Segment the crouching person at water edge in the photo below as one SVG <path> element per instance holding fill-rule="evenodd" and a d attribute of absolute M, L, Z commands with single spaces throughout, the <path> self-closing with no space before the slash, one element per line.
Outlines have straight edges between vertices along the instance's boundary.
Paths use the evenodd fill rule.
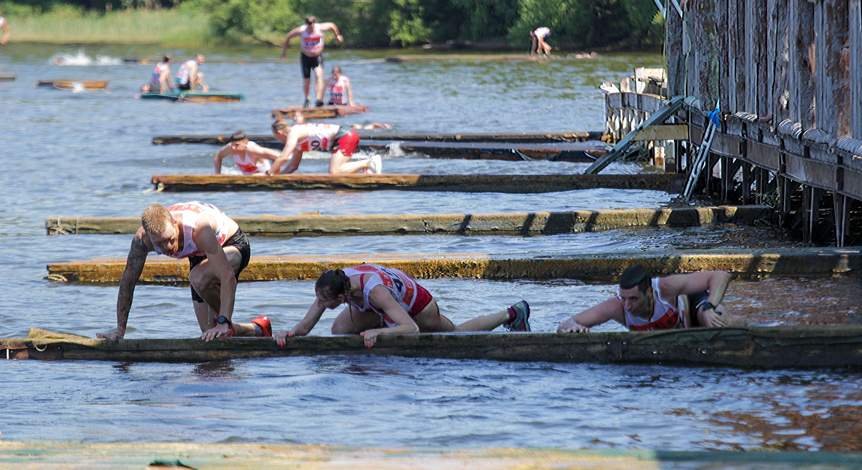
<path fill-rule="evenodd" d="M 489 331 L 503 324 L 512 331 L 530 331 L 529 323 L 530 309 L 526 301 L 521 301 L 508 308 L 495 313 L 474 318 L 457 326 L 440 313 L 438 305 L 429 292 L 403 271 L 394 268 L 371 264 L 364 264 L 355 267 L 325 271 L 318 279 L 315 286 L 316 299 L 303 319 L 291 329 L 278 332 L 275 337 L 278 344 L 284 347 L 288 337 L 307 335 L 320 319 L 326 309 L 335 309 L 344 303 L 348 304 L 334 320 L 331 330 L 332 334 L 360 334 L 364 339 L 365 346 L 371 349 L 380 335 L 414 334 L 422 332 Z"/>
<path fill-rule="evenodd" d="M 625 270 L 620 277 L 619 294 L 564 321 L 559 326 L 556 333 L 572 333 L 589 332 L 589 328 L 613 320 L 632 331 L 664 330 L 703 327 L 743 327 L 748 326 L 743 319 L 733 317 L 723 310 L 721 303 L 731 278 L 729 273 L 722 271 L 704 271 L 695 273 L 653 278 L 643 266 L 635 265 Z"/>
<path fill-rule="evenodd" d="M 117 304 L 117 328 L 108 332 L 96 334 L 98 338 L 121 339 L 125 334 L 135 286 L 142 273 L 148 253 L 152 251 L 177 259 L 188 258 L 190 263 L 189 278 L 194 309 L 202 333 L 201 339 L 208 341 L 218 337 L 243 336 L 271 336 L 271 326 L 267 317 L 261 316 L 248 324 L 232 323 L 237 281 L 240 273 L 248 264 L 251 252 L 249 242 L 237 223 L 212 204 L 189 202 L 170 206 L 154 205 L 147 207 L 142 216 L 142 225 L 134 236 L 120 283 Z"/>

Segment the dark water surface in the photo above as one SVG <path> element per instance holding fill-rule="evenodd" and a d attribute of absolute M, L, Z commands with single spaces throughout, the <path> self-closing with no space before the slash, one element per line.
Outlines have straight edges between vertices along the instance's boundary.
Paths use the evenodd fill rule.
<path fill-rule="evenodd" d="M 509 363 L 377 357 L 313 357 L 231 361 L 202 364 L 0 361 L 0 430 L 4 439 L 79 442 L 143 441 L 321 443 L 377 447 L 534 447 L 691 450 L 742 449 L 862 450 L 860 373 L 844 371 L 757 371 L 579 364 Z M 12 44 L 0 48 L 1 70 L 18 74 L 17 82 L 0 82 L 2 189 L 0 196 L 0 337 L 21 337 L 34 327 L 92 336 L 115 325 L 116 288 L 54 284 L 44 279 L 46 263 L 126 256 L 131 236 L 45 236 L 44 219 L 61 216 L 132 216 L 148 205 L 197 199 L 212 202 L 231 215 L 361 214 L 544 211 L 662 207 L 672 203 L 671 195 L 655 191 L 590 190 L 534 195 L 407 192 L 295 192 L 152 194 L 148 180 L 155 173 L 212 173 L 214 147 L 198 145 L 152 146 L 151 137 L 165 134 L 268 133 L 270 109 L 301 103 L 299 64 L 255 61 L 240 63 L 236 59 L 274 59 L 278 50 L 204 51 L 210 60 L 202 67 L 214 91 L 243 92 L 245 101 L 232 104 L 183 104 L 135 100 L 133 96 L 154 67 L 121 62 L 121 57 L 152 57 L 171 51 L 179 60 L 196 52 L 113 46 L 83 50 L 103 65 L 55 66 L 56 54 L 79 55 L 77 48 Z M 660 55 L 610 55 L 591 60 L 556 60 L 549 63 L 472 61 L 385 63 L 385 53 L 337 52 L 326 56 L 326 66 L 340 65 L 352 80 L 358 103 L 370 106 L 371 112 L 338 120 L 340 124 L 389 122 L 397 133 L 583 131 L 604 129 L 604 107 L 598 84 L 630 73 L 636 66 L 661 66 Z M 664 250 L 718 246 L 776 246 L 790 243 L 769 230 L 730 226 L 717 229 L 631 230 L 546 237 L 382 237 L 251 239 L 254 255 L 320 255 L 370 253 L 482 253 L 527 256 Z M 423 282 L 456 323 L 528 298 L 534 307 L 533 331 L 548 332 L 569 315 L 613 294 L 615 287 L 571 280 L 498 282 L 440 278 Z M 726 304 L 758 324 L 859 323 L 860 278 L 781 280 L 732 283 Z M 198 334 L 186 288 L 142 286 L 137 289 L 126 337 L 192 337 Z M 280 330 L 301 319 L 313 298 L 312 282 L 265 282 L 239 285 L 235 318 L 242 320 L 265 314 Z M 582 171 L 587 165 L 561 162 L 487 162 L 438 160 L 392 152 L 382 155 L 385 173 L 518 173 L 545 174 Z M 82 93 L 32 87 L 38 79 L 109 79 L 109 91 Z M 323 172 L 325 158 L 304 158 L 300 172 Z M 645 169 L 633 164 L 614 164 L 607 171 L 632 174 Z M 312 334 L 328 335 L 333 314 L 326 314 Z"/>

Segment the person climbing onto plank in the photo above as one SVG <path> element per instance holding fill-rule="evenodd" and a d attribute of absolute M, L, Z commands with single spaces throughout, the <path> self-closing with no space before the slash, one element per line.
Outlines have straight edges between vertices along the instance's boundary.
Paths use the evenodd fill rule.
<path fill-rule="evenodd" d="M 178 70 L 176 78 L 177 84 L 177 89 L 181 91 L 186 91 L 195 92 L 197 88 L 201 88 L 201 92 L 205 93 L 209 91 L 209 87 L 204 81 L 204 74 L 200 71 L 200 67 L 205 61 L 205 56 L 202 54 L 197 54 L 194 59 L 190 59 L 182 63 Z"/>
<path fill-rule="evenodd" d="M 164 93 L 173 92 L 173 86 L 170 79 L 171 71 L 170 65 L 173 61 L 171 54 L 165 54 L 162 60 L 157 63 L 151 76 L 150 85 L 149 90 L 158 89 L 158 92 L 164 94 Z"/>
<path fill-rule="evenodd" d="M 331 31 L 336 35 L 336 40 L 343 43 L 343 39 L 337 27 L 333 22 L 319 23 L 313 15 L 305 18 L 305 24 L 295 28 L 286 34 L 280 59 L 284 60 L 290 39 L 296 36 L 300 36 L 300 62 L 303 78 L 304 107 L 308 107 L 309 102 L 310 80 L 312 70 L 314 71 L 315 77 L 316 106 L 323 106 L 324 86 L 323 52 L 324 46 L 324 32 Z"/>
<path fill-rule="evenodd" d="M 564 321 L 557 327 L 557 333 L 587 333 L 591 327 L 613 320 L 633 331 L 665 330 L 701 327 L 747 327 L 743 319 L 730 316 L 720 305 L 732 276 L 723 271 L 705 271 L 661 277 L 652 277 L 642 265 L 635 265 L 628 268 L 622 273 L 619 283 L 619 294 Z"/>
<path fill-rule="evenodd" d="M 237 282 L 239 275 L 249 262 L 251 251 L 249 241 L 236 222 L 213 205 L 199 202 L 189 202 L 170 206 L 150 205 L 142 214 L 142 225 L 134 236 L 120 283 L 117 304 L 117 327 L 111 331 L 96 334 L 98 338 L 118 340 L 124 338 L 136 283 L 142 274 L 148 253 L 153 251 L 177 259 L 188 258 L 190 265 L 189 278 L 194 309 L 202 333 L 201 339 L 209 341 L 218 337 L 245 336 L 262 336 L 271 337 L 271 325 L 268 317 L 260 316 L 248 324 L 232 322 Z"/>
<path fill-rule="evenodd" d="M 222 161 L 229 156 L 232 156 L 235 163 L 244 175 L 266 176 L 266 172 L 270 170 L 272 162 L 278 158 L 279 152 L 275 150 L 263 147 L 255 142 L 250 140 L 244 131 L 237 131 L 230 138 L 229 142 L 220 149 L 216 154 L 214 158 L 215 168 L 215 174 L 221 174 L 222 166 Z"/>
<path fill-rule="evenodd" d="M 363 264 L 350 268 L 329 270 L 320 275 L 315 285 L 316 299 L 303 319 L 292 328 L 277 333 L 274 338 L 280 346 L 285 346 L 288 337 L 307 335 L 317 323 L 326 309 L 335 309 L 346 303 L 346 307 L 338 314 L 331 327 L 332 334 L 360 334 L 364 339 L 365 346 L 371 348 L 381 335 L 413 334 L 423 332 L 488 331 L 502 325 L 513 331 L 530 331 L 529 321 L 530 307 L 524 299 L 499 312 L 474 318 L 456 326 L 446 317 L 441 315 L 436 301 L 429 292 L 403 271 L 374 264 Z"/>
<path fill-rule="evenodd" d="M 332 124 L 306 124 L 301 115 L 297 113 L 296 121 L 304 123 L 291 126 L 284 120 L 276 120 L 272 125 L 272 131 L 274 136 L 285 145 L 278 159 L 274 161 L 268 175 L 291 173 L 296 171 L 301 161 L 304 152 L 309 151 L 331 152 L 328 172 L 332 175 L 358 173 L 362 171 L 373 174 L 380 174 L 382 170 L 382 163 L 379 155 L 374 155 L 368 159 L 351 162 L 349 160 L 358 147 L 360 137 L 356 130 Z"/>
<path fill-rule="evenodd" d="M 551 52 L 551 47 L 545 40 L 550 36 L 551 32 L 549 28 L 545 27 L 540 27 L 530 32 L 531 42 L 531 58 L 536 54 L 544 54 L 545 57 L 550 56 Z"/>
<path fill-rule="evenodd" d="M 341 68 L 338 65 L 332 68 L 332 74 L 327 87 L 330 96 L 328 105 L 346 105 L 355 106 L 350 79 L 346 76 L 342 74 Z"/>

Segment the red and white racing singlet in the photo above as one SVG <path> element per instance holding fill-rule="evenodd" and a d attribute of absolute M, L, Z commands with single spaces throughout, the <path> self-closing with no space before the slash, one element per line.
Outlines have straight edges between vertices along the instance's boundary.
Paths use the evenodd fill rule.
<path fill-rule="evenodd" d="M 657 277 L 652 279 L 652 284 L 654 299 L 654 311 L 652 316 L 647 320 L 632 314 L 628 311 L 625 311 L 625 317 L 626 327 L 631 331 L 649 331 L 658 330 L 681 329 L 686 328 L 682 312 L 676 307 L 662 299 L 659 284 L 659 278 Z"/>
<path fill-rule="evenodd" d="M 330 102 L 337 104 L 345 105 L 349 103 L 348 102 L 344 86 L 344 81 L 345 77 L 342 75 L 340 75 L 337 81 L 331 76 L 328 87 L 330 95 Z"/>
<path fill-rule="evenodd" d="M 319 24 L 314 23 L 312 31 L 309 31 L 308 25 L 305 26 L 300 35 L 300 43 L 301 51 L 309 55 L 316 55 L 323 51 L 324 45 L 324 40 L 323 33 Z"/>
<path fill-rule="evenodd" d="M 297 147 L 302 151 L 330 151 L 333 145 L 334 137 L 341 126 L 330 124 L 305 124 L 308 131 L 308 136 L 297 143 Z"/>
<path fill-rule="evenodd" d="M 352 276 L 358 274 L 362 275 L 361 280 L 363 291 L 363 306 L 358 305 L 351 301 L 349 305 L 362 311 L 372 311 L 383 317 L 387 325 L 391 327 L 398 326 L 383 311 L 376 308 L 370 303 L 369 296 L 372 289 L 380 284 L 388 289 L 393 297 L 406 312 L 410 312 L 417 298 L 418 286 L 415 280 L 401 270 L 373 264 L 363 264 L 352 268 L 345 268 L 344 271 L 347 276 Z"/>
<path fill-rule="evenodd" d="M 202 255 L 206 252 L 198 248 L 194 243 L 192 235 L 195 224 L 198 218 L 205 213 L 212 215 L 217 222 L 216 238 L 221 246 L 227 241 L 231 224 L 231 220 L 219 209 L 215 206 L 210 204 L 193 201 L 194 202 L 182 203 L 173 205 L 167 208 L 172 216 L 181 214 L 182 220 L 180 226 L 183 231 L 183 239 L 184 243 L 181 251 L 167 256 L 179 259 L 195 255 Z M 153 246 L 157 254 L 165 254 L 156 246 Z"/>

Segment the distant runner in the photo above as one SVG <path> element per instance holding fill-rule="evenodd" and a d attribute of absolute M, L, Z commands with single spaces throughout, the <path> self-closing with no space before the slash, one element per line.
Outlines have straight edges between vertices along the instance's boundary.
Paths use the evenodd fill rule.
<path fill-rule="evenodd" d="M 2 15 L 2 11 L 0 11 L 0 28 L 3 32 L 3 36 L 0 39 L 0 45 L 4 45 L 7 43 L 10 36 L 10 29 L 7 20 Z"/>
<path fill-rule="evenodd" d="M 379 155 L 375 155 L 368 159 L 350 162 L 350 158 L 358 147 L 360 138 L 356 130 L 332 124 L 297 124 L 291 127 L 285 120 L 280 120 L 273 123 L 272 128 L 273 135 L 285 145 L 278 159 L 272 165 L 272 169 L 266 174 L 292 173 L 296 171 L 301 161 L 304 151 L 326 151 L 331 152 L 328 173 L 332 175 L 357 173 L 363 171 L 367 173 L 380 174 L 382 170 L 382 162 Z"/>
<path fill-rule="evenodd" d="M 703 327 L 746 327 L 744 320 L 730 316 L 720 305 L 731 278 L 730 274 L 723 271 L 708 271 L 652 278 L 647 270 L 641 265 L 635 265 L 625 270 L 620 277 L 619 294 L 562 322 L 557 329 L 557 333 L 572 333 L 589 332 L 589 328 L 613 320 L 632 331 L 664 330 Z M 686 296 L 687 310 L 679 302 L 679 296 Z"/>
<path fill-rule="evenodd" d="M 308 107 L 309 103 L 310 78 L 312 69 L 315 75 L 316 106 L 323 106 L 324 88 L 323 66 L 324 32 L 329 31 L 334 32 L 338 41 L 343 43 L 343 38 L 340 34 L 337 26 L 333 22 L 317 23 L 315 16 L 308 16 L 305 20 L 305 24 L 294 29 L 286 34 L 281 57 L 283 61 L 291 38 L 300 36 L 300 46 L 301 50 L 300 61 L 303 78 L 304 107 Z"/>
<path fill-rule="evenodd" d="M 274 338 L 282 347 L 289 337 L 307 335 L 317 323 L 326 309 L 335 309 L 346 303 L 347 307 L 342 310 L 333 322 L 331 329 L 332 334 L 360 334 L 364 339 L 365 346 L 371 349 L 380 335 L 413 334 L 423 332 L 488 331 L 502 325 L 513 331 L 530 331 L 529 321 L 530 307 L 524 300 L 496 313 L 478 317 L 456 326 L 446 317 L 441 315 L 436 301 L 429 292 L 403 271 L 394 268 L 371 264 L 363 264 L 355 267 L 325 271 L 318 279 L 315 286 L 316 299 L 303 319 L 291 329 L 278 332 Z"/>
<path fill-rule="evenodd" d="M 125 334 L 135 286 L 143 271 L 148 253 L 153 251 L 177 259 L 188 258 L 190 264 L 189 279 L 195 314 L 202 332 L 201 339 L 208 341 L 218 337 L 243 336 L 271 336 L 271 324 L 267 317 L 261 316 L 249 324 L 232 323 L 237 282 L 239 275 L 249 262 L 251 251 L 249 241 L 236 222 L 213 205 L 199 202 L 189 202 L 169 206 L 151 205 L 142 214 L 142 225 L 134 236 L 120 283 L 117 304 L 117 329 L 97 334 L 98 338 L 121 340 Z M 172 327 L 169 319 L 165 327 Z"/>
<path fill-rule="evenodd" d="M 151 90 L 158 89 L 159 93 L 173 92 L 173 86 L 170 79 L 171 71 L 170 65 L 173 61 L 171 54 L 165 54 L 162 60 L 157 63 L 151 76 L 150 85 L 149 89 Z"/>
<path fill-rule="evenodd" d="M 540 27 L 530 32 L 531 42 L 531 57 L 537 54 L 543 53 L 546 56 L 550 56 L 551 52 L 551 46 L 545 41 L 550 36 L 551 32 L 549 28 L 545 27 Z"/>
<path fill-rule="evenodd" d="M 355 105 L 350 81 L 348 77 L 342 74 L 341 68 L 338 65 L 332 68 L 332 76 L 329 81 L 328 88 L 330 96 L 328 105 L 348 105 L 353 106 Z"/>
<path fill-rule="evenodd" d="M 200 71 L 200 67 L 205 61 L 205 57 L 201 54 L 197 54 L 194 59 L 185 61 L 179 68 L 176 78 L 177 85 L 177 89 L 181 91 L 188 91 L 195 92 L 198 87 L 205 93 L 209 91 L 209 86 L 203 80 L 205 75 Z"/>

